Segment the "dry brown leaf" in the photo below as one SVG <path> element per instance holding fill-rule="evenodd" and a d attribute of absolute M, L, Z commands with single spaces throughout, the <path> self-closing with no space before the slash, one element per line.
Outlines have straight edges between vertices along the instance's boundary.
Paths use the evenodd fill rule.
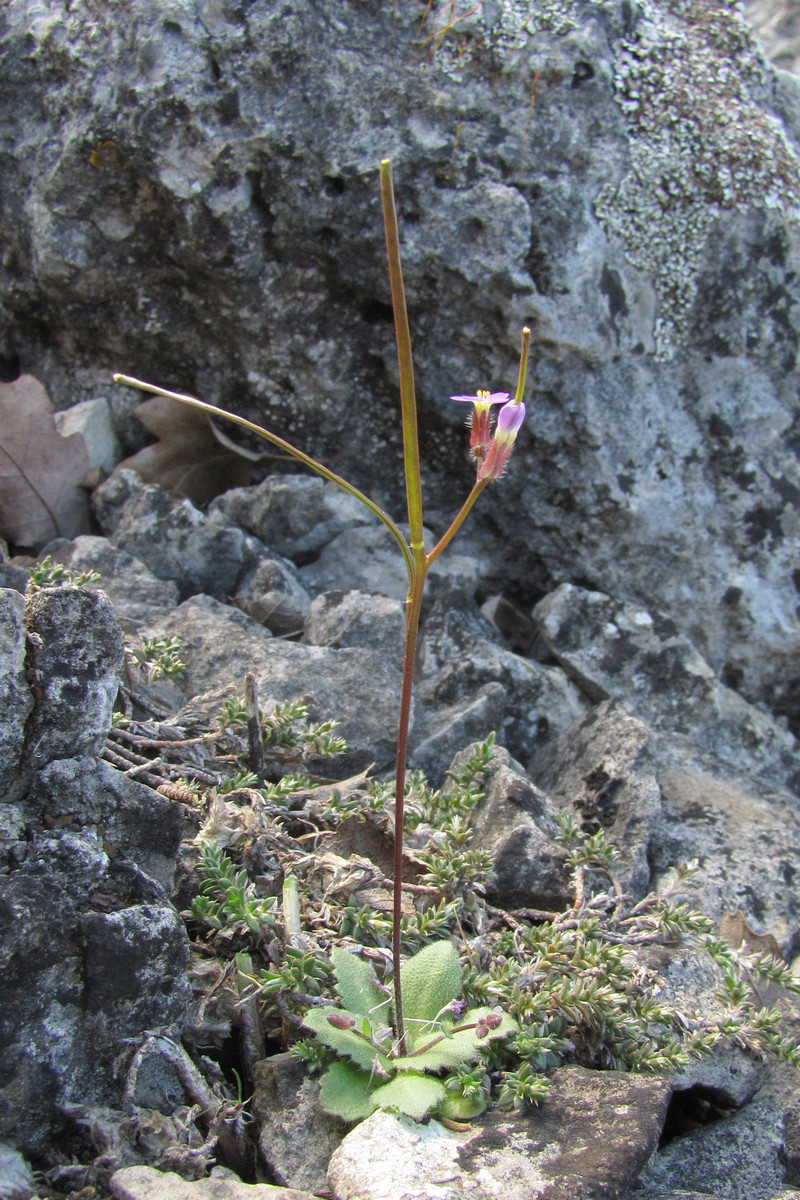
<path fill-rule="evenodd" d="M 719 929 L 719 937 L 735 950 L 743 948 L 746 953 L 772 955 L 779 959 L 784 957 L 777 941 L 772 934 L 757 934 L 750 928 L 741 912 L 731 913 L 726 910 L 721 919 Z"/>
<path fill-rule="evenodd" d="M 88 494 L 80 485 L 91 469 L 84 438 L 78 432 L 64 439 L 57 430 L 50 401 L 41 383 L 30 375 L 22 375 L 15 381 L 0 385 L 0 535 L 18 547 L 35 548 L 58 536 L 70 538 L 89 530 Z"/>
<path fill-rule="evenodd" d="M 217 428 L 207 414 L 165 397 L 156 396 L 141 403 L 134 411 L 141 423 L 160 440 L 120 463 L 116 469 L 130 468 L 136 471 L 146 483 L 155 483 L 201 507 L 232 487 L 246 486 L 250 481 L 252 464 L 266 456 L 238 446 Z"/>

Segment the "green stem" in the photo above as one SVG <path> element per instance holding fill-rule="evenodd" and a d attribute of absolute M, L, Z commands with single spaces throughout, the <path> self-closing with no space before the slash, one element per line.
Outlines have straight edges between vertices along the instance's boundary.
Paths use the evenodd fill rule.
<path fill-rule="evenodd" d="M 347 481 L 279 436 L 244 418 L 191 396 L 174 392 L 123 374 L 115 373 L 113 377 L 114 382 L 177 401 L 205 412 L 211 416 L 226 419 L 252 432 L 270 442 L 326 479 L 340 487 L 359 501 L 385 525 L 403 553 L 410 584 L 415 567 L 413 555 L 403 533 L 385 512 L 367 496 Z"/>
<path fill-rule="evenodd" d="M 482 491 L 490 481 L 488 477 L 482 480 L 476 480 L 472 490 L 448 529 L 427 557 L 425 565 L 430 566 L 447 546 L 458 531 Z"/>
<path fill-rule="evenodd" d="M 529 348 L 530 338 L 530 330 L 526 325 L 522 331 L 522 340 L 521 355 L 518 379 L 518 383 L 515 395 L 514 404 L 520 404 L 523 398 L 525 387 Z"/>
<path fill-rule="evenodd" d="M 397 348 L 403 431 L 405 478 L 411 549 L 423 546 L 423 520 L 417 420 L 412 351 L 400 255 L 399 236 L 394 196 L 391 162 L 387 159 L 380 163 L 380 183 Z"/>

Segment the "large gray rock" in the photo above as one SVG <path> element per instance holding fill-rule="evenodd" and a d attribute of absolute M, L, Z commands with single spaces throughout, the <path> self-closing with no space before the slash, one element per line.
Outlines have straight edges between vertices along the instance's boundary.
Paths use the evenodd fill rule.
<path fill-rule="evenodd" d="M 102 832 L 104 851 L 112 858 L 131 860 L 170 895 L 176 868 L 176 860 L 183 833 L 184 820 L 180 807 L 143 784 L 127 776 L 104 762 L 85 757 L 58 759 L 37 774 L 26 799 L 29 819 L 58 826 Z"/>
<path fill-rule="evenodd" d="M 296 474 L 269 476 L 258 486 L 232 489 L 214 501 L 209 510 L 211 515 L 218 514 L 256 537 L 274 552 L 301 564 L 314 558 L 322 548 L 347 529 L 374 524 L 375 519 L 363 504 L 336 485 L 316 476 Z"/>
<path fill-rule="evenodd" d="M 554 1071 L 549 1096 L 538 1108 L 524 1114 L 509 1114 L 494 1110 L 477 1120 L 467 1132 L 450 1132 L 434 1120 L 426 1126 L 379 1111 L 355 1128 L 332 1156 L 327 1179 L 336 1200 L 401 1200 L 405 1197 L 437 1196 L 437 1200 L 458 1200 L 462 1197 L 491 1200 L 501 1195 L 509 1200 L 622 1200 L 649 1155 L 656 1146 L 670 1091 L 667 1082 L 651 1077 L 591 1072 L 575 1066 Z"/>
<path fill-rule="evenodd" d="M 319 1082 L 308 1075 L 298 1060 L 288 1053 L 270 1057 L 256 1064 L 251 1110 L 255 1122 L 260 1164 L 267 1168 L 275 1182 L 283 1186 L 318 1193 L 326 1190 L 326 1170 L 332 1154 L 349 1128 L 345 1122 L 322 1112 L 319 1106 Z"/>
<path fill-rule="evenodd" d="M 105 741 L 118 688 L 118 676 L 124 661 L 123 643 L 118 620 L 110 602 L 102 592 L 76 587 L 52 587 L 42 589 L 29 598 L 25 608 L 30 653 L 26 664 L 36 701 L 34 713 L 26 732 L 27 753 L 33 766 L 40 767 L 56 759 L 82 754 L 99 754 Z"/>
<path fill-rule="evenodd" d="M 35 835 L 24 863 L 0 880 L 0 1033 L 4 1049 L 0 1088 L 0 1135 L 21 1147 L 42 1149 L 48 1144 L 60 1105 L 93 1103 L 121 1105 L 128 1059 L 119 1052 L 148 1030 L 181 1021 L 191 996 L 187 980 L 188 940 L 182 923 L 161 887 L 129 861 L 110 862 L 96 834 L 66 831 Z"/>
<path fill-rule="evenodd" d="M 474 847 L 489 850 L 492 867 L 486 886 L 490 902 L 509 908 L 530 906 L 551 911 L 567 907 L 572 901 L 565 850 L 556 840 L 558 807 L 536 786 L 504 748 L 498 747 L 494 751 L 481 785 L 484 795 L 474 811 L 471 822 L 475 835 Z M 458 770 L 468 759 L 471 747 L 467 747 L 453 761 L 453 769 Z"/>
<path fill-rule="evenodd" d="M 178 586 L 171 580 L 157 578 L 140 559 L 117 547 L 107 538 L 84 535 L 70 541 L 60 540 L 45 547 L 43 553 L 49 553 L 55 563 L 62 564 L 77 572 L 97 572 L 101 577 L 98 584 L 110 599 L 120 620 L 134 621 L 140 620 L 155 607 L 171 607 L 178 603 Z"/>
<path fill-rule="evenodd" d="M 179 682 L 188 699 L 208 691 L 221 698 L 233 689 L 243 694 L 245 673 L 252 671 L 256 678 L 260 705 L 264 708 L 281 701 L 307 698 L 311 720 L 335 719 L 341 722 L 340 732 L 349 745 L 346 754 L 334 760 L 326 760 L 324 770 L 353 773 L 376 761 L 380 770 L 394 761 L 401 674 L 397 663 L 376 648 L 348 646 L 340 648 L 301 644 L 272 637 L 267 629 L 243 613 L 208 596 L 196 596 L 166 613 L 155 614 L 142 630 L 147 636 L 181 637 L 181 659 L 187 667 Z"/>
<path fill-rule="evenodd" d="M 259 545 L 220 515 L 208 517 L 186 499 L 175 499 L 161 487 L 143 484 L 134 472 L 127 470 L 112 477 L 96 490 L 94 498 L 95 509 L 104 531 L 115 546 L 143 562 L 159 580 L 173 581 L 183 599 L 201 592 L 225 598 L 234 591 L 244 564 L 255 562 L 259 552 Z"/>
<path fill-rule="evenodd" d="M 667 744 L 660 747 L 655 771 L 661 798 L 661 812 L 654 822 L 649 854 L 653 886 L 661 887 L 671 867 L 696 857 L 701 869 L 682 884 L 682 892 L 697 909 L 718 920 L 725 911 L 740 911 L 756 933 L 772 933 L 786 953 L 793 953 L 800 926 L 800 904 L 797 886 L 797 864 L 800 857 L 800 819 L 794 794 L 754 778 L 725 769 L 718 762 L 699 759 Z"/>
<path fill-rule="evenodd" d="M 783 1133 L 784 1115 L 782 1107 L 769 1098 L 757 1098 L 731 1117 L 698 1130 L 671 1142 L 651 1159 L 641 1177 L 645 1198 L 649 1198 L 649 1189 L 682 1189 L 741 1200 L 770 1200 L 780 1194 L 785 1178 L 783 1163 L 784 1139 Z"/>
<path fill-rule="evenodd" d="M 12 787 L 18 775 L 25 734 L 25 722 L 33 706 L 33 697 L 25 675 L 26 635 L 23 597 L 13 589 L 2 588 L 0 592 L 0 796 L 4 796 Z"/>
<path fill-rule="evenodd" d="M 766 62 L 737 4 L 703 0 L 554 0 L 546 5 L 483 4 L 453 26 L 446 0 L 436 0 L 421 26 L 418 6 L 263 3 L 194 12 L 175 0 L 152 0 L 96 14 L 90 22 L 56 0 L 10 0 L 0 23 L 0 69 L 9 86 L 1 179 L 4 372 L 28 370 L 45 379 L 57 406 L 110 396 L 121 418 L 134 401 L 108 384 L 111 369 L 126 369 L 218 401 L 290 435 L 403 515 L 395 360 L 377 185 L 378 161 L 393 156 L 420 406 L 420 442 L 428 494 L 444 526 L 470 485 L 461 412 L 446 399 L 453 392 L 513 386 L 520 326 L 532 328 L 531 419 L 505 480 L 476 506 L 489 569 L 533 599 L 564 579 L 583 582 L 672 617 L 711 665 L 797 722 L 797 468 L 794 452 L 798 366 L 798 100 Z"/>
<path fill-rule="evenodd" d="M 459 588 L 446 587 L 437 597 L 423 624 L 419 641 L 417 684 L 419 698 L 434 710 L 452 706 L 454 710 L 476 704 L 489 687 L 497 697 L 487 731 L 495 729 L 499 741 L 518 759 L 526 762 L 541 748 L 560 734 L 587 709 L 588 703 L 561 668 L 540 663 L 513 652 L 479 611 L 471 597 Z M 481 736 L 477 728 L 473 737 Z"/>
<path fill-rule="evenodd" d="M 611 702 L 606 702 L 576 722 L 553 744 L 545 749 L 535 758 L 530 770 L 531 777 L 561 809 L 571 815 L 585 833 L 593 834 L 602 828 L 621 855 L 615 870 L 624 888 L 641 898 L 648 889 L 650 874 L 648 851 L 661 805 L 660 794 L 655 772 L 653 737 L 648 727 Z"/>
<path fill-rule="evenodd" d="M 699 749 L 745 771 L 800 788 L 796 756 L 797 742 L 785 726 L 742 698 L 737 692 L 723 683 L 689 639 L 670 618 L 615 599 L 605 594 L 565 584 L 539 602 L 532 613 L 545 646 L 582 691 L 593 700 L 619 698 L 654 727 L 678 735 Z"/>

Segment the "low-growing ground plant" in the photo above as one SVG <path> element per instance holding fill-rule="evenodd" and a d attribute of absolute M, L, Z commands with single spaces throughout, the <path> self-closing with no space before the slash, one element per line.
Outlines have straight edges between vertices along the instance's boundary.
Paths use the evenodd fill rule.
<path fill-rule="evenodd" d="M 549 1070 L 570 1060 L 599 1069 L 674 1071 L 717 1046 L 733 1044 L 800 1065 L 800 1046 L 783 1032 L 780 1010 L 762 1005 L 758 990 L 760 980 L 800 993 L 800 982 L 774 957 L 745 954 L 720 941 L 709 918 L 692 910 L 679 896 L 696 863 L 675 871 L 667 889 L 636 901 L 625 894 L 613 872 L 618 855 L 603 831 L 587 836 L 565 815 L 561 832 L 575 900 L 565 911 L 515 914 L 491 908 L 482 897 L 487 867 L 465 874 L 462 861 L 471 814 L 482 798 L 481 779 L 492 755 L 493 738 L 476 747 L 442 789 L 432 789 L 418 772 L 407 781 L 407 826 L 428 830 L 439 883 L 417 887 L 414 911 L 401 919 L 407 1040 L 400 1048 L 387 953 L 392 931 L 391 915 L 346 899 L 325 899 L 313 881 L 314 855 L 302 855 L 299 843 L 286 836 L 283 861 L 286 874 L 282 900 L 257 898 L 252 881 L 227 851 L 203 847 L 204 885 L 190 915 L 233 953 L 246 945 L 250 954 L 249 994 L 257 996 L 265 1017 L 276 1011 L 293 1030 L 288 1041 L 295 1056 L 322 1077 L 320 1104 L 343 1119 L 356 1120 L 383 1106 L 420 1118 L 430 1111 L 447 1120 L 470 1120 L 492 1101 L 521 1110 L 547 1096 Z M 687 949 L 718 982 L 711 1012 L 695 1013 L 666 1000 L 665 982 L 645 956 L 652 945 Z M 385 819 L 392 800 L 385 784 L 377 780 L 356 793 L 370 798 L 359 814 L 364 822 Z M 348 800 L 315 815 L 316 829 L 335 828 L 355 810 Z M 266 943 L 276 937 L 283 943 L 282 961 L 277 965 L 265 955 Z M 292 817 L 289 796 L 278 820 Z"/>

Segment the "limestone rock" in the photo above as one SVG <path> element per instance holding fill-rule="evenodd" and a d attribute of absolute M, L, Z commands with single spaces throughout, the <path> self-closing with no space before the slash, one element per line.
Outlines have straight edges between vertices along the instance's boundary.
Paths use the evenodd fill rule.
<path fill-rule="evenodd" d="M 613 845 L 620 851 L 620 862 L 615 868 L 625 889 L 640 897 L 647 891 L 650 877 L 648 851 L 661 804 L 656 776 L 652 734 L 648 727 L 611 702 L 606 702 L 576 722 L 552 745 L 544 749 L 531 764 L 530 775 L 560 808 L 570 812 L 584 832 L 593 833 L 602 827 Z"/>
<path fill-rule="evenodd" d="M 131 554 L 145 563 L 157 578 L 174 581 L 182 597 L 203 592 L 224 598 L 234 591 L 246 557 L 255 558 L 255 549 L 238 527 L 206 516 L 188 500 L 176 500 L 163 489 L 154 485 L 144 485 L 132 471 L 119 473 L 134 479 L 113 477 L 94 492 L 95 508 L 101 523 L 116 547 Z"/>
<path fill-rule="evenodd" d="M 100 753 L 110 725 L 112 708 L 117 695 L 118 675 L 123 663 L 123 643 L 118 621 L 112 605 L 102 592 L 76 587 L 43 588 L 28 599 L 25 612 L 30 648 L 28 665 L 36 706 L 26 737 L 32 764 L 38 768 L 57 758 Z"/>
<path fill-rule="evenodd" d="M 378 1111 L 350 1132 L 332 1158 L 327 1179 L 336 1200 L 401 1200 L 405 1196 L 437 1196 L 439 1200 L 457 1200 L 468 1195 L 478 1200 L 493 1200 L 501 1194 L 509 1200 L 622 1200 L 656 1144 L 670 1092 L 668 1083 L 651 1077 L 590 1072 L 574 1066 L 554 1071 L 549 1098 L 530 1113 L 509 1115 L 493 1109 L 475 1122 L 468 1131 L 455 1134 L 433 1120 L 425 1126 Z"/>
<path fill-rule="evenodd" d="M 305 622 L 304 643 L 317 646 L 367 648 L 378 652 L 396 668 L 402 669 L 404 621 L 404 607 L 398 600 L 383 596 L 354 590 L 324 592 L 310 603 Z"/>
<path fill-rule="evenodd" d="M 146 1166 L 123 1167 L 111 1177 L 111 1191 L 118 1200 L 313 1200 L 311 1193 L 264 1184 L 247 1184 L 227 1173 L 200 1180 L 187 1181 L 174 1172 L 162 1171 Z"/>
<path fill-rule="evenodd" d="M 785 1176 L 782 1160 L 784 1143 L 783 1128 L 784 1116 L 782 1107 L 771 1100 L 756 1098 L 728 1119 L 714 1123 L 673 1141 L 656 1153 L 647 1165 L 640 1178 L 645 1188 L 701 1190 L 722 1197 L 746 1197 L 750 1200 L 768 1199 L 781 1194 Z"/>
<path fill-rule="evenodd" d="M 794 794 L 743 774 L 721 768 L 720 764 L 665 746 L 660 750 L 656 774 L 661 797 L 661 813 L 653 825 L 650 855 L 654 886 L 660 886 L 670 867 L 697 857 L 701 868 L 682 885 L 682 893 L 701 911 L 719 920 L 725 911 L 742 913 L 750 926 L 759 933 L 773 933 L 786 953 L 792 950 L 800 916 L 796 885 L 798 856 L 800 852 L 800 823 Z"/>
<path fill-rule="evenodd" d="M 332 1154 L 349 1128 L 344 1122 L 323 1112 L 318 1105 L 319 1082 L 308 1076 L 298 1061 L 287 1053 L 271 1057 L 256 1064 L 252 1112 L 256 1123 L 260 1161 L 269 1171 L 274 1180 L 283 1186 L 317 1193 L 326 1190 L 326 1170 Z"/>
<path fill-rule="evenodd" d="M 128 861 L 110 862 L 97 837 L 65 830 L 34 836 L 24 863 L 0 881 L 0 981 L 0 1009 L 3 1015 L 4 1068 L 0 1094 L 0 1134 L 21 1148 L 45 1148 L 59 1107 L 72 1103 L 121 1104 L 127 1064 L 119 1049 L 148 1030 L 181 1021 L 190 997 L 185 974 L 189 942 L 182 923 L 160 886 Z"/>
<path fill-rule="evenodd" d="M 55 423 L 61 437 L 68 437 L 76 433 L 80 434 L 85 443 L 90 467 L 98 468 L 107 473 L 111 472 L 121 457 L 120 447 L 114 430 L 110 405 L 106 398 L 99 397 L 94 399 L 83 401 L 66 410 L 55 414 Z"/>
<path fill-rule="evenodd" d="M 10 791 L 17 777 L 24 743 L 26 720 L 33 707 L 33 698 L 25 673 L 26 638 L 23 597 L 15 590 L 4 588 L 0 590 L 0 797 Z M 19 792 L 18 786 L 12 789 Z"/>
<path fill-rule="evenodd" d="M 437 597 L 423 624 L 419 640 L 418 695 L 432 709 L 474 705 L 487 685 L 499 685 L 501 690 L 489 728 L 496 730 L 498 739 L 516 758 L 526 761 L 539 749 L 563 732 L 587 707 L 586 701 L 560 668 L 541 664 L 512 651 L 479 611 L 470 595 L 460 588 L 446 587 Z"/>
<path fill-rule="evenodd" d="M 32 1170 L 30 1166 L 21 1154 L 12 1147 L 4 1143 L 0 1143 L 0 1197 L 4 1200 L 27 1200 L 34 1195 L 36 1189 Z"/>
<path fill-rule="evenodd" d="M 301 569 L 301 577 L 307 586 L 317 591 L 354 589 L 382 594 L 403 601 L 408 591 L 408 577 L 403 557 L 391 534 L 384 526 L 376 524 L 347 530 L 336 537 L 322 549 L 317 559 Z M 441 556 L 430 567 L 426 582 L 426 593 L 431 596 L 448 584 L 474 590 L 480 575 L 479 563 L 473 556 L 451 552 Z M 433 545 L 434 539 L 428 531 L 425 541 L 428 548 Z"/>
<path fill-rule="evenodd" d="M 433 3 L 421 30 L 417 7 L 343 6 L 336 0 L 250 6 L 245 17 L 224 4 L 201 16 L 175 1 L 148 0 L 87 22 L 55 0 L 6 4 L 0 68 L 10 84 L 2 181 L 4 322 L 0 352 L 8 374 L 23 369 L 47 378 L 57 409 L 107 393 L 113 368 L 147 375 L 266 422 L 402 513 L 395 354 L 377 189 L 379 159 L 393 156 L 420 409 L 420 446 L 433 508 L 452 514 L 471 483 L 461 416 L 447 396 L 479 387 L 513 388 L 519 329 L 527 321 L 534 336 L 529 395 L 537 417 L 520 436 L 512 471 L 476 507 L 498 585 L 533 601 L 562 580 L 580 581 L 675 620 L 716 673 L 737 674 L 747 700 L 765 701 L 797 723 L 796 464 L 792 450 L 796 412 L 800 242 L 792 214 L 798 199 L 798 96 L 768 64 L 739 6 L 724 0 L 640 0 L 638 4 L 559 0 L 523 9 L 511 0 L 487 2 L 453 27 L 446 4 Z"/>
<path fill-rule="evenodd" d="M 467 698 L 452 705 L 422 714 L 415 731 L 415 741 L 409 756 L 409 766 L 422 770 L 431 786 L 439 786 L 443 779 L 447 763 L 467 744 L 484 740 L 503 726 L 506 707 L 506 695 L 499 683 L 489 683 Z"/>
<path fill-rule="evenodd" d="M 26 807 L 35 820 L 70 828 L 97 830 L 102 834 L 104 850 L 110 857 L 130 860 L 165 889 L 167 895 L 171 892 L 176 866 L 176 858 L 183 834 L 183 818 L 179 807 L 150 788 L 116 770 L 107 763 L 84 757 L 60 759 L 50 764 L 36 775 L 26 801 Z"/>
<path fill-rule="evenodd" d="M 116 547 L 108 538 L 84 535 L 69 541 L 61 539 L 46 546 L 42 553 L 50 554 L 54 562 L 62 564 L 77 572 L 92 571 L 102 576 L 98 584 L 113 603 L 115 611 L 121 620 L 132 621 L 142 620 L 152 609 L 173 607 L 178 601 L 178 587 L 172 580 L 157 578 L 140 559 Z"/>
<path fill-rule="evenodd" d="M 680 734 L 699 749 L 737 767 L 780 783 L 793 784 L 797 770 L 795 738 L 781 725 L 719 681 L 711 667 L 671 619 L 616 600 L 607 595 L 564 584 L 535 607 L 533 616 L 550 651 L 583 691 L 594 700 L 619 696 L 634 711 L 656 728 Z"/>
<path fill-rule="evenodd" d="M 333 719 L 341 721 L 340 733 L 348 743 L 348 752 L 334 760 L 325 760 L 325 772 L 354 772 L 377 760 L 379 767 L 391 764 L 395 751 L 394 736 L 400 692 L 400 670 L 379 651 L 346 647 L 339 649 L 294 643 L 272 638 L 267 630 L 242 612 L 206 596 L 194 598 L 149 622 L 143 631 L 150 636 L 181 637 L 181 657 L 187 668 L 180 682 L 188 698 L 213 689 L 221 696 L 232 687 L 243 692 L 245 672 L 252 671 L 256 677 L 260 706 L 307 697 L 312 720 Z"/>
<path fill-rule="evenodd" d="M 490 850 L 493 869 L 487 883 L 487 897 L 492 903 L 508 907 L 532 907 L 553 911 L 570 905 L 572 898 L 568 892 L 569 874 L 565 864 L 565 850 L 554 840 L 558 830 L 556 806 L 531 780 L 503 747 L 494 749 L 489 767 L 483 778 L 484 797 L 476 807 L 471 822 L 475 835 L 474 847 Z M 452 766 L 455 771 L 468 758 L 470 751 L 468 747 L 454 758 Z"/>
<path fill-rule="evenodd" d="M 334 484 L 314 476 L 296 474 L 269 476 L 258 486 L 232 489 L 212 502 L 208 515 L 218 514 L 257 538 L 277 554 L 290 558 L 299 565 L 311 560 L 330 542 L 345 530 L 375 523 L 375 518 L 359 501 Z"/>
<path fill-rule="evenodd" d="M 266 627 L 277 636 L 297 635 L 303 630 L 304 620 L 311 601 L 311 595 L 301 582 L 296 570 L 288 560 L 276 557 L 267 557 L 262 559 L 239 579 L 234 601 L 241 610 Z"/>

